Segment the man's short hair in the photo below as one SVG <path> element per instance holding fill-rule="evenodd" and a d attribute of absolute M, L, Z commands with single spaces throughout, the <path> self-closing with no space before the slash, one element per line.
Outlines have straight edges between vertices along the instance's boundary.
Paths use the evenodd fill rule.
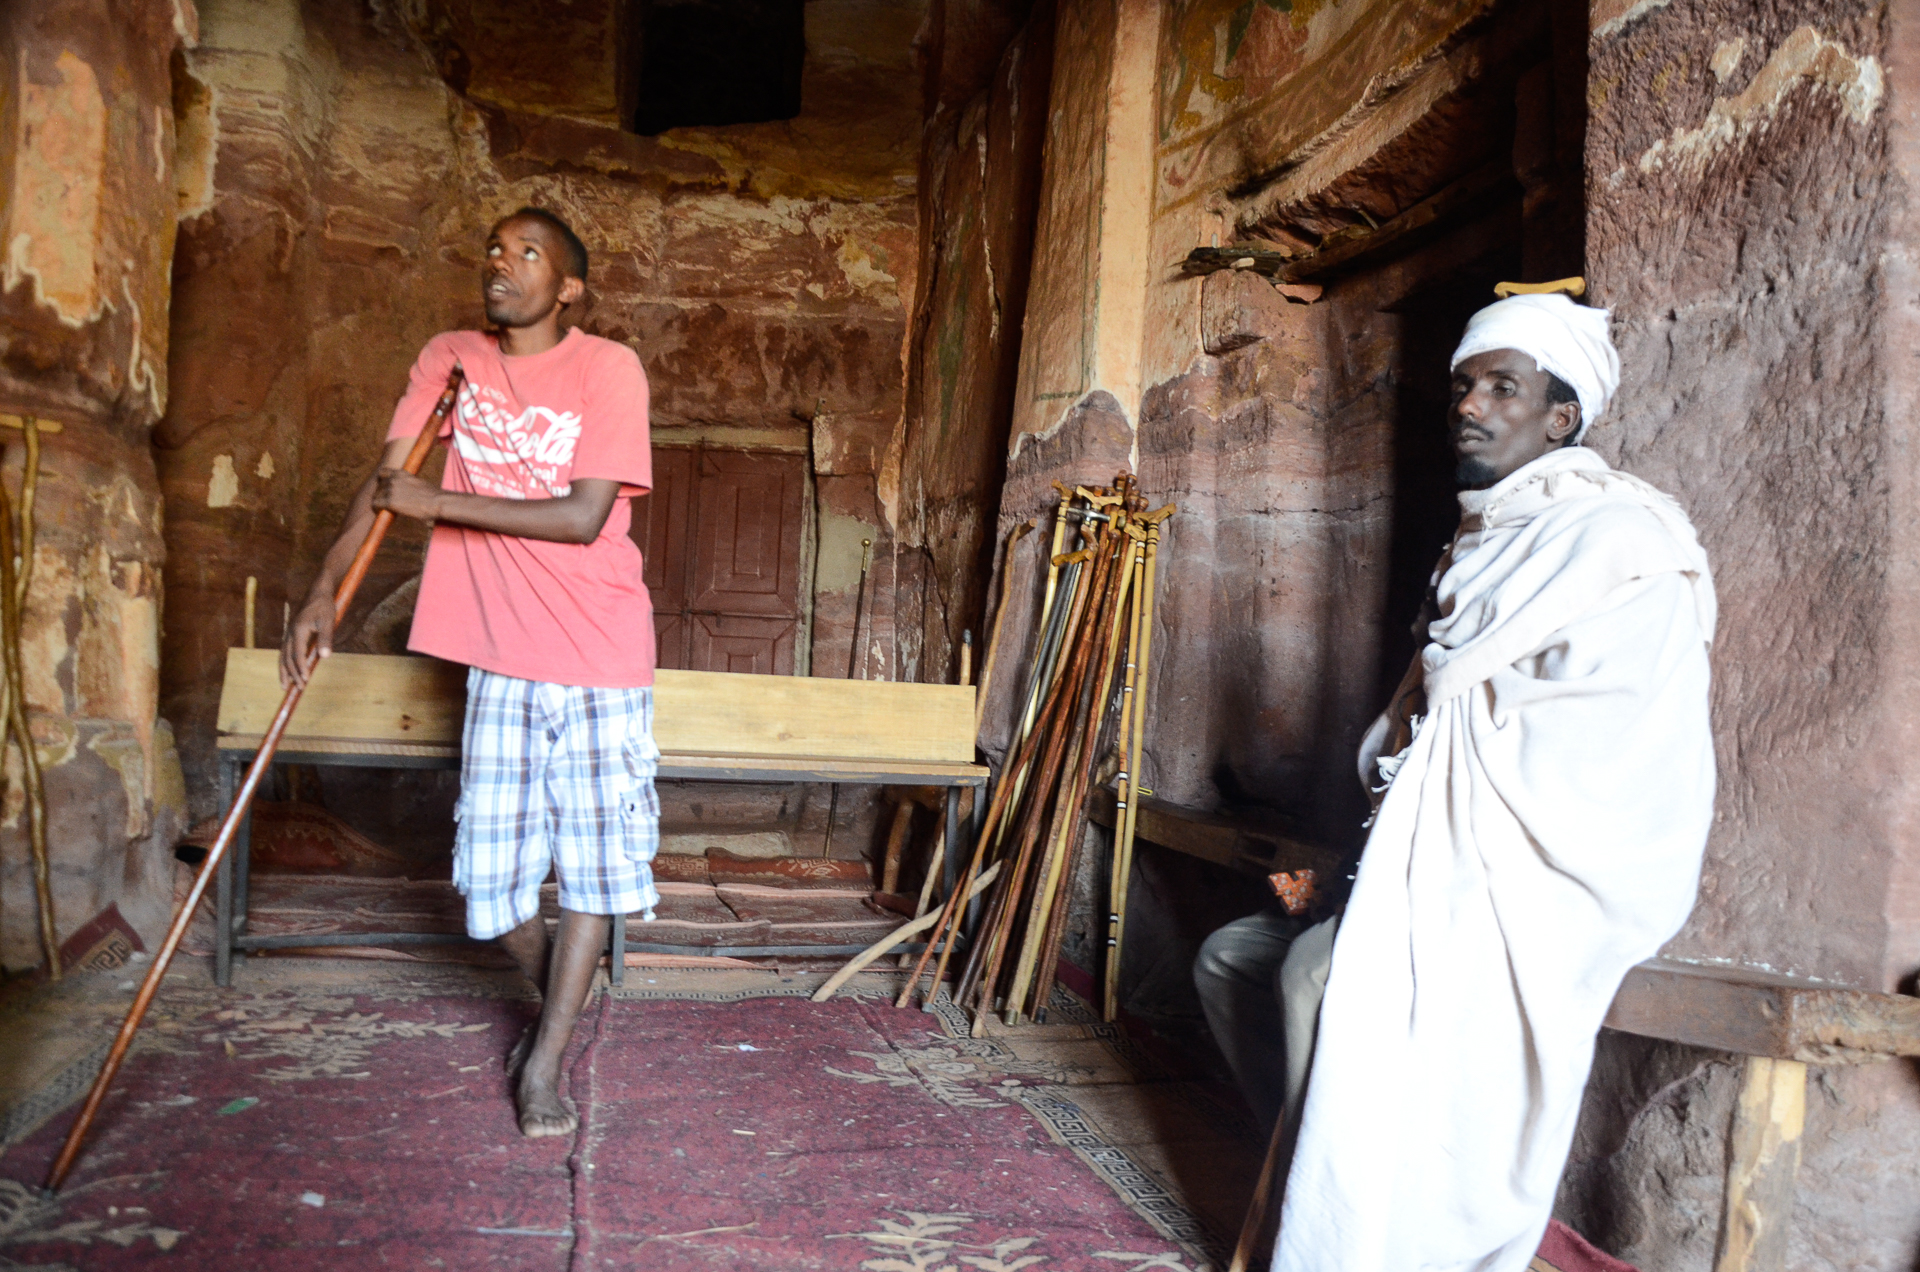
<path fill-rule="evenodd" d="M 1562 443 L 1563 447 L 1578 444 L 1580 407 L 1578 393 L 1569 383 L 1551 372 L 1547 372 L 1547 383 L 1545 389 L 1545 400 L 1550 407 L 1562 404 L 1573 404 L 1576 409 L 1576 421 L 1574 429 Z"/>
<path fill-rule="evenodd" d="M 540 221 L 559 236 L 566 248 L 564 266 L 565 274 L 585 282 L 588 276 L 589 260 L 585 245 L 568 224 L 555 213 L 545 208 L 526 206 L 501 219 L 503 223 L 508 220 L 525 218 Z"/>

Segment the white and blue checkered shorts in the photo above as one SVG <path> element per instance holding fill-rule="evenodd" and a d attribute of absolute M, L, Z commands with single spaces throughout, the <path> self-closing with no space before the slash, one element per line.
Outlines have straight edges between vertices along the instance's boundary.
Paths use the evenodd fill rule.
<path fill-rule="evenodd" d="M 651 730 L 652 690 L 577 687 L 524 680 L 475 668 L 469 674 L 454 862 L 454 884 L 467 901 L 467 932 L 476 939 L 494 939 L 532 918 L 539 912 L 539 891 L 551 868 L 557 876 L 560 907 L 578 912 L 607 915 L 648 910 L 659 904 L 650 865 L 658 849 L 658 801 L 654 785 L 659 755 Z"/>

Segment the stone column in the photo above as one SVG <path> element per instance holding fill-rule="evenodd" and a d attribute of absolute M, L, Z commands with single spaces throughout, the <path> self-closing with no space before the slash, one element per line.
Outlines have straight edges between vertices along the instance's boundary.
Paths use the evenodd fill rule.
<path fill-rule="evenodd" d="M 172 57 L 196 37 L 192 0 L 21 0 L 0 11 L 0 372 L 0 417 L 35 416 L 60 428 L 45 439 L 39 474 L 36 539 L 22 635 L 25 693 L 47 794 L 56 929 L 62 939 L 113 904 L 147 937 L 158 935 L 172 907 L 169 851 L 184 826 L 184 797 L 170 731 L 156 716 L 162 559 L 159 492 L 148 438 L 165 406 L 169 299 L 176 201 Z M 17 969 L 41 962 L 18 752 L 8 748 L 0 821 L 0 962 Z M 0 428 L 0 478 L 17 492 L 25 454 L 18 426 Z"/>

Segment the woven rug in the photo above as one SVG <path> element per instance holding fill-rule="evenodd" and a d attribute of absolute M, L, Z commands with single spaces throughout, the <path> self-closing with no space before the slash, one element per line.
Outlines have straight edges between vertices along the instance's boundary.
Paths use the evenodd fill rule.
<path fill-rule="evenodd" d="M 510 975 L 317 961 L 250 966 L 233 992 L 178 974 L 170 980 L 67 1188 L 51 1203 L 34 1191 L 69 1119 L 59 1115 L 0 1157 L 0 1268 L 532 1268 L 758 1269 L 1195 1271 L 1221 1265 L 1222 1233 L 1238 1220 L 1258 1151 L 1227 1105 L 1155 1063 L 1064 995 L 1045 1029 L 972 1040 L 953 1014 L 897 1010 L 876 992 L 815 1006 L 804 999 L 818 979 L 739 971 L 638 975 L 619 997 L 603 994 L 584 1015 L 566 1070 L 583 1128 L 573 1140 L 524 1141 L 516 1132 L 500 1057 L 532 1012 Z"/>

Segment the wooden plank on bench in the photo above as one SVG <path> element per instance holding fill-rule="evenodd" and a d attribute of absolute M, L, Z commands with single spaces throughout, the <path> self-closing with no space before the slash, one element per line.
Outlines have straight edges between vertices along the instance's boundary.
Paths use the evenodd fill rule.
<path fill-rule="evenodd" d="M 974 690 L 971 686 L 669 670 L 657 672 L 655 690 L 655 738 L 663 753 L 730 754 L 804 759 L 826 757 L 854 760 L 972 763 L 975 751 Z"/>
<path fill-rule="evenodd" d="M 287 741 L 306 751 L 331 749 L 312 743 L 376 745 L 386 743 L 458 746 L 462 731 L 466 668 L 431 658 L 337 653 L 321 661 L 288 728 Z M 278 651 L 269 649 L 230 649 L 218 712 L 219 746 L 224 749 L 256 749 L 284 695 L 278 681 Z"/>
<path fill-rule="evenodd" d="M 879 771 L 900 765 L 904 782 L 952 765 L 974 772 L 974 688 L 966 686 L 686 671 L 661 669 L 655 684 L 655 740 L 665 755 L 705 771 L 731 756 L 765 769 L 771 761 L 808 772 L 827 763 Z M 288 728 L 283 750 L 344 756 L 417 753 L 424 758 L 458 752 L 464 707 L 465 668 L 435 659 L 409 656 L 336 654 L 321 663 Z M 228 750 L 255 750 L 283 696 L 277 677 L 278 651 L 230 649 L 218 715 L 219 747 Z M 860 780 L 850 767 L 818 780 Z"/>
<path fill-rule="evenodd" d="M 1614 1001 L 1604 1024 L 1620 1031 L 1748 1055 L 1816 1064 L 1864 1063 L 1894 1056 L 1920 1056 L 1920 998 L 1850 989 L 1747 969 L 1652 960 L 1631 970 Z"/>

